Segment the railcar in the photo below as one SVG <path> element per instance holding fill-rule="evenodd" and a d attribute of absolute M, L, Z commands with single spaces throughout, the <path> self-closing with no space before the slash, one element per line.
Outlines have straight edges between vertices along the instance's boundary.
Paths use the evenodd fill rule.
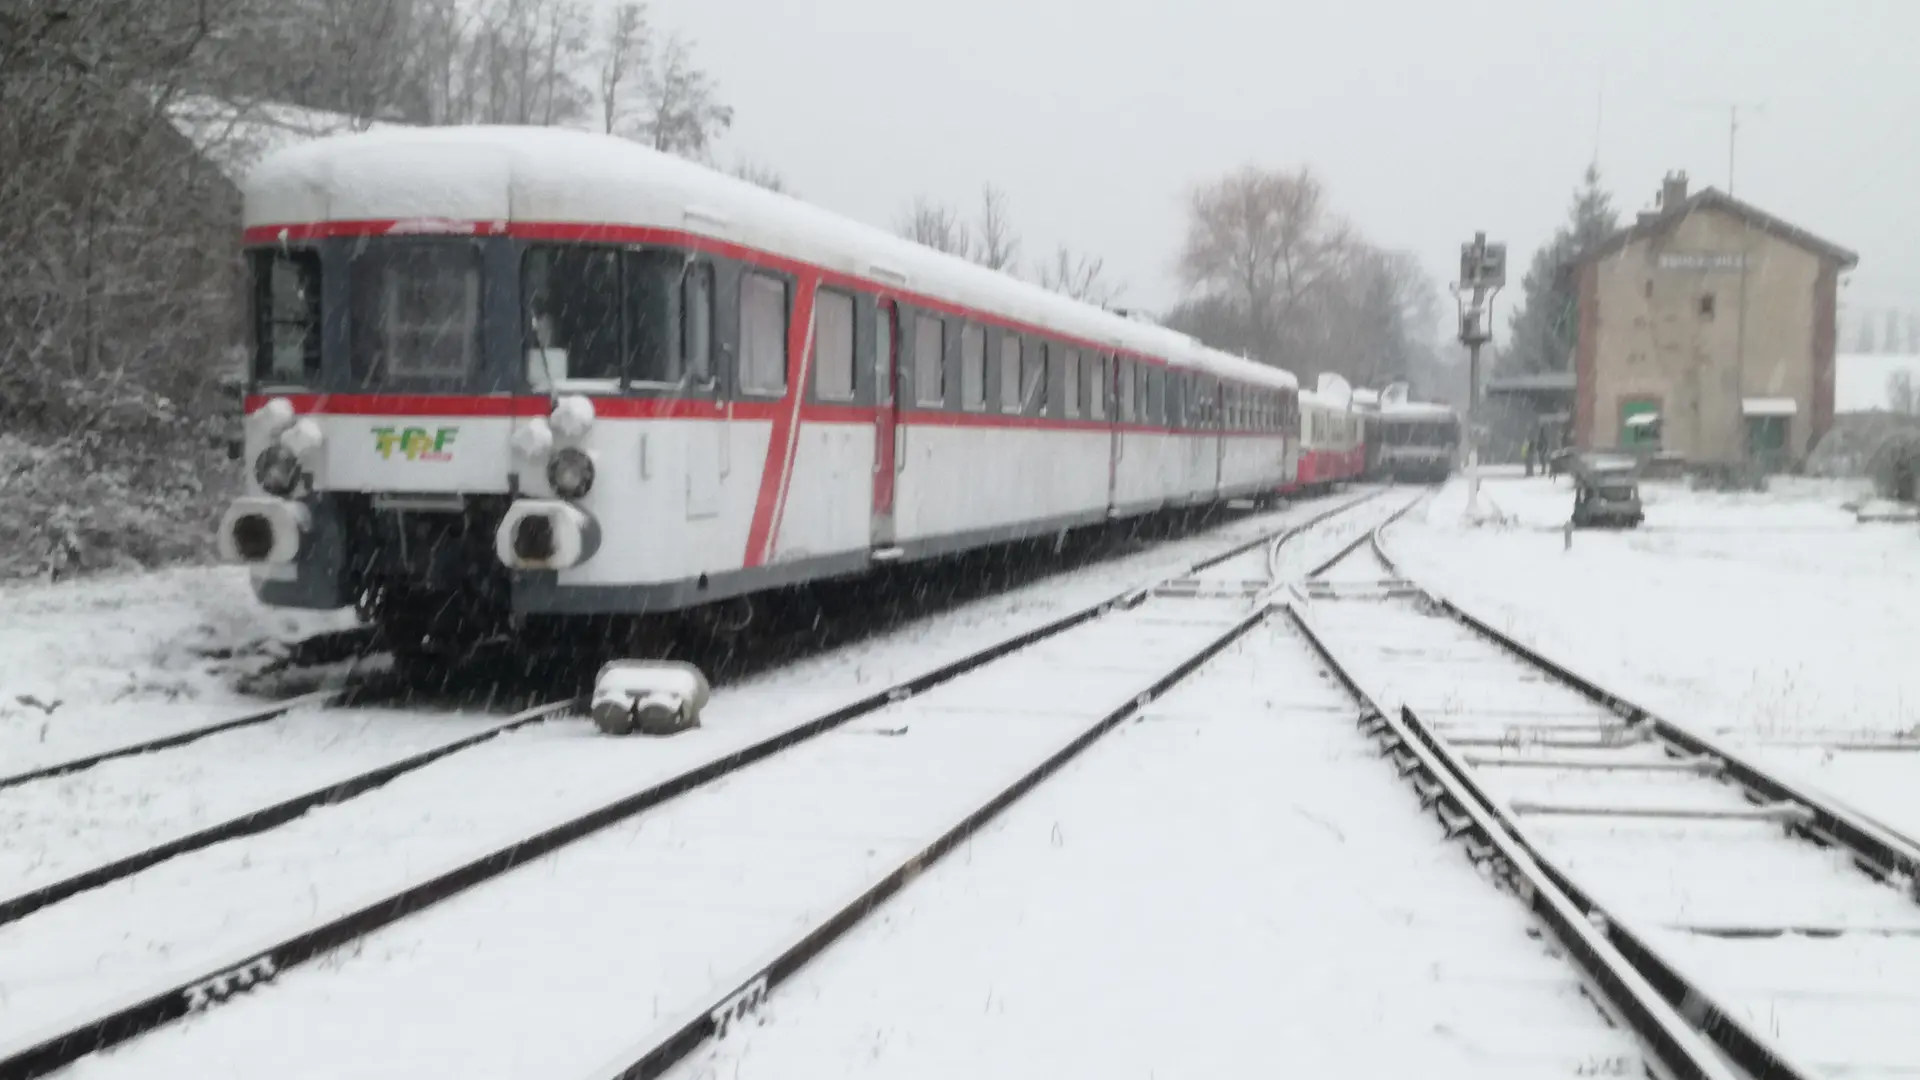
<path fill-rule="evenodd" d="M 1329 387 L 1323 375 L 1320 391 L 1301 390 L 1298 395 L 1300 418 L 1300 448 L 1295 478 L 1289 490 L 1304 493 L 1327 491 L 1343 483 L 1360 479 L 1364 471 L 1366 454 L 1362 416 L 1352 408 L 1349 396 Z"/>
<path fill-rule="evenodd" d="M 1367 446 L 1367 474 L 1376 479 L 1427 482 L 1444 480 L 1453 472 L 1458 458 L 1461 424 L 1457 413 L 1450 407 L 1435 403 L 1399 401 L 1383 404 L 1371 420 Z"/>
<path fill-rule="evenodd" d="M 245 252 L 252 279 L 255 346 L 244 414 L 248 491 L 227 509 L 217 535 L 222 556 L 250 567 L 255 593 L 267 605 L 326 609 L 356 604 L 396 640 L 417 641 L 451 626 L 526 626 L 531 619 L 733 610 L 767 591 L 1144 514 L 1264 494 L 1291 482 L 1298 445 L 1297 382 L 1288 372 L 1220 353 L 1167 329 L 1066 298 L 621 139 L 548 128 L 385 129 L 308 143 L 265 159 L 244 184 Z"/>

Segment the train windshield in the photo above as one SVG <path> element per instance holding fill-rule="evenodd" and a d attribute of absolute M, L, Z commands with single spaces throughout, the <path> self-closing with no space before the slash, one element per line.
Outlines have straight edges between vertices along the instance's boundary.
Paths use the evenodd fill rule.
<path fill-rule="evenodd" d="M 253 308 L 255 337 L 254 376 L 256 383 L 272 386 L 308 386 L 318 380 L 321 369 L 321 265 L 318 253 L 310 250 L 257 251 L 250 256 L 253 284 Z"/>
<path fill-rule="evenodd" d="M 1383 444 L 1397 446 L 1440 447 L 1452 447 L 1457 443 L 1459 435 L 1458 424 L 1450 419 L 1445 421 L 1409 421 L 1383 422 L 1379 428 Z"/>
<path fill-rule="evenodd" d="M 481 249 L 469 240 L 379 240 L 362 243 L 349 262 L 352 383 L 360 389 L 391 384 L 464 384 L 480 365 Z"/>
<path fill-rule="evenodd" d="M 710 267 L 674 250 L 657 249 L 638 251 L 591 245 L 539 245 L 527 249 L 521 271 L 528 381 L 536 388 L 560 383 L 596 382 L 671 389 L 706 379 L 711 371 L 713 297 Z"/>

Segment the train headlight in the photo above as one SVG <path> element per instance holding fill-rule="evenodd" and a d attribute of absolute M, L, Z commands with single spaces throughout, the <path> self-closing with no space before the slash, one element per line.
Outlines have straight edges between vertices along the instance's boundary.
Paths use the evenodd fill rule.
<path fill-rule="evenodd" d="M 577 440 L 583 438 L 594 422 L 596 412 L 591 400 L 583 395 L 574 394 L 561 397 L 553 404 L 549 419 L 554 434 L 565 440 Z"/>
<path fill-rule="evenodd" d="M 548 463 L 546 473 L 549 484 L 558 496 L 568 499 L 578 499 L 590 492 L 595 476 L 595 470 L 592 460 L 586 452 L 574 447 L 567 447 L 553 454 Z"/>
<path fill-rule="evenodd" d="M 299 458 L 293 451 L 276 441 L 264 449 L 256 459 L 254 471 L 255 477 L 261 488 L 273 495 L 284 497 L 291 493 L 298 481 L 300 470 Z"/>

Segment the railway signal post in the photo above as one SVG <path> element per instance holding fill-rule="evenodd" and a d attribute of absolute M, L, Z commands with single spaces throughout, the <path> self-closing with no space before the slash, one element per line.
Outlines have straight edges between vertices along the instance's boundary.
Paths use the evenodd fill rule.
<path fill-rule="evenodd" d="M 1468 517 L 1478 519 L 1480 415 L 1480 347 L 1492 339 L 1490 313 L 1492 300 L 1505 283 L 1506 247 L 1504 243 L 1487 243 L 1485 232 L 1476 232 L 1473 241 L 1461 245 L 1460 276 L 1453 289 L 1459 311 L 1459 341 L 1469 349 L 1469 394 L 1467 414 L 1467 441 Z"/>

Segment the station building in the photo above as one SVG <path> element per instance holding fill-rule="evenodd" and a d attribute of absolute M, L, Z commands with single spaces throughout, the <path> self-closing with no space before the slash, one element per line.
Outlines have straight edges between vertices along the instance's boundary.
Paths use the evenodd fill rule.
<path fill-rule="evenodd" d="M 1834 410 L 1836 311 L 1839 274 L 1857 265 L 1858 255 L 1710 187 L 1690 194 L 1684 172 L 1666 177 L 1654 209 L 1576 257 L 1572 265 L 1578 310 L 1572 414 L 1574 444 L 1581 448 L 1657 453 L 1692 466 L 1784 468 L 1801 463 L 1832 423 Z"/>

